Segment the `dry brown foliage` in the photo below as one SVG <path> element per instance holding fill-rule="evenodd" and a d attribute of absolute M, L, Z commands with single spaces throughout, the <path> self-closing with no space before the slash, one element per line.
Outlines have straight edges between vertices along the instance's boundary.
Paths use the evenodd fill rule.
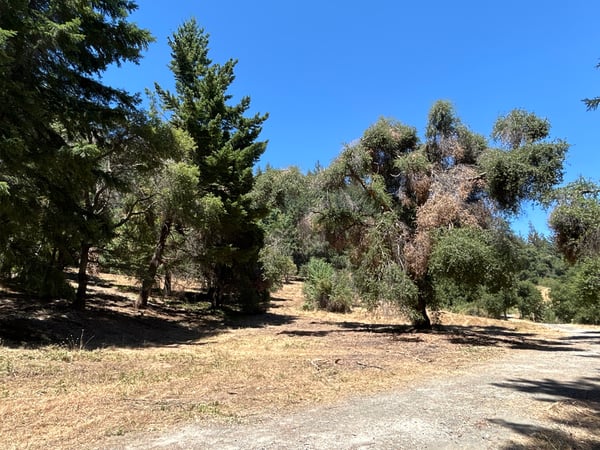
<path fill-rule="evenodd" d="M 436 174 L 431 186 L 431 191 L 428 199 L 417 212 L 417 222 L 419 229 L 424 231 L 442 227 L 465 226 L 477 227 L 482 225 L 489 216 L 489 212 L 482 208 L 484 202 L 470 200 L 471 196 L 482 189 L 482 183 L 474 169 L 467 166 L 457 166 L 448 171 Z"/>
<path fill-rule="evenodd" d="M 408 271 L 417 279 L 422 278 L 427 272 L 429 260 L 432 248 L 432 239 L 429 233 L 426 231 L 424 232 L 417 232 L 411 240 L 405 245 L 405 257 Z"/>

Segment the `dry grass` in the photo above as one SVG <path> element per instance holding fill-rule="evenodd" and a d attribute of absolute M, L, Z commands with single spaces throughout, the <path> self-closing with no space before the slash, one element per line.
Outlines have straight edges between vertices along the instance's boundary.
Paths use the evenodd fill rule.
<path fill-rule="evenodd" d="M 597 402 L 570 400 L 563 400 L 552 403 L 547 407 L 538 411 L 538 416 L 551 425 L 547 427 L 521 431 L 524 436 L 519 443 L 513 442 L 509 448 L 516 450 L 595 450 L 599 448 L 600 419 L 598 406 Z"/>
<path fill-rule="evenodd" d="M 59 304 L 24 307 L 17 294 L 6 292 L 0 299 L 0 317 L 14 328 L 0 328 L 4 341 L 0 348 L 0 440 L 5 448 L 76 448 L 92 446 L 111 436 L 137 431 L 161 430 L 176 424 L 205 420 L 242 421 L 255 414 L 274 413 L 299 407 L 335 401 L 350 395 L 384 390 L 425 378 L 450 375 L 516 348 L 551 345 L 552 335 L 539 336 L 540 327 L 524 322 L 506 322 L 448 314 L 442 316 L 443 329 L 429 333 L 412 333 L 407 324 L 391 315 L 369 313 L 359 309 L 348 315 L 302 311 L 301 284 L 290 284 L 274 296 L 272 311 L 262 316 L 234 319 L 209 314 L 200 308 L 159 301 L 142 315 L 129 308 L 128 280 L 103 277 L 97 284 L 87 312 L 73 313 Z M 17 335 L 15 326 L 23 327 L 20 331 L 29 336 Z"/>

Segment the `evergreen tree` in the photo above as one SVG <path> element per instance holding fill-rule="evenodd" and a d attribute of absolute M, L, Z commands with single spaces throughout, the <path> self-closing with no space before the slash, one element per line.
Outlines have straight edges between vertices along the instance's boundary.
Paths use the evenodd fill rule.
<path fill-rule="evenodd" d="M 581 178 L 558 190 L 556 198 L 557 203 L 551 214 L 549 222 L 552 229 L 557 247 L 572 267 L 551 287 L 550 293 L 553 309 L 557 317 L 562 320 L 596 324 L 600 324 L 600 186 L 590 180 Z"/>
<path fill-rule="evenodd" d="M 0 253 L 2 257 L 2 269 L 5 275 L 21 277 L 31 290 L 52 296 L 66 294 L 60 278 L 64 265 L 78 261 L 74 253 L 86 225 L 82 220 L 86 215 L 80 201 L 93 176 L 94 147 L 99 137 L 124 124 L 135 111 L 136 98 L 126 92 L 104 85 L 99 77 L 109 65 L 138 60 L 151 39 L 150 34 L 127 21 L 127 15 L 137 7 L 134 2 L 122 0 L 101 0 L 93 2 L 33 1 L 0 1 L 0 101 L 3 106 L 0 116 L 0 192 Z"/>
<path fill-rule="evenodd" d="M 543 202 L 547 200 L 553 186 L 562 179 L 562 164 L 567 147 L 563 141 L 547 141 L 549 123 L 529 113 L 517 110 L 498 120 L 493 135 L 503 147 L 491 150 L 484 138 L 469 131 L 456 116 L 449 102 L 437 102 L 430 110 L 424 143 L 419 142 L 416 129 L 392 120 L 381 119 L 366 131 L 360 141 L 347 147 L 322 175 L 322 201 L 320 221 L 333 247 L 347 254 L 355 276 L 355 283 L 362 297 L 372 306 L 385 302 L 398 302 L 410 316 L 418 329 L 432 326 L 426 308 L 436 308 L 435 279 L 442 273 L 464 285 L 482 285 L 486 278 L 475 277 L 471 260 L 480 270 L 497 266 L 489 283 L 491 289 L 508 293 L 516 279 L 511 239 L 495 225 L 497 212 L 517 213 L 523 200 Z M 452 273 L 442 269 L 454 266 Z M 459 233 L 455 229 L 473 230 Z"/>
<path fill-rule="evenodd" d="M 600 255 L 600 186 L 591 181 L 581 178 L 560 189 L 557 194 L 557 204 L 551 214 L 549 222 L 554 233 L 556 244 L 567 260 L 573 263 L 586 257 Z"/>
<path fill-rule="evenodd" d="M 199 197 L 218 201 L 223 209 L 217 225 L 206 229 L 197 228 L 193 231 L 195 259 L 208 286 L 214 306 L 218 307 L 228 298 L 249 310 L 259 308 L 268 295 L 258 262 L 259 252 L 263 244 L 263 233 L 257 222 L 261 213 L 253 207 L 249 194 L 253 185 L 253 167 L 266 147 L 266 142 L 257 142 L 266 115 L 244 116 L 250 106 L 250 97 L 243 97 L 238 104 L 230 105 L 231 95 L 226 93 L 234 79 L 235 60 L 229 60 L 224 65 L 213 63 L 208 56 L 209 37 L 193 19 L 184 23 L 169 40 L 172 51 L 171 69 L 175 78 L 175 94 L 156 85 L 156 90 L 163 108 L 170 117 L 171 123 L 189 134 L 195 143 L 195 150 L 189 160 L 198 170 L 197 193 Z M 143 289 L 140 295 L 140 307 L 147 296 Z M 161 229 L 165 231 L 169 221 L 166 215 Z M 161 233 L 156 250 L 163 246 Z"/>
<path fill-rule="evenodd" d="M 77 224 L 79 242 L 78 285 L 75 300 L 75 307 L 84 308 L 87 283 L 87 268 L 90 250 L 102 253 L 105 247 L 132 218 L 138 216 L 147 216 L 149 210 L 156 204 L 159 193 L 149 189 L 147 180 L 155 178 L 171 158 L 189 151 L 193 146 L 188 137 L 182 132 L 162 123 L 154 118 L 139 114 L 137 119 L 103 137 L 94 143 L 80 144 L 73 148 L 81 148 L 79 167 L 86 176 L 85 181 L 77 192 L 79 196 L 79 214 L 74 215 L 73 219 Z M 172 180 L 171 186 L 178 186 L 177 180 Z"/>

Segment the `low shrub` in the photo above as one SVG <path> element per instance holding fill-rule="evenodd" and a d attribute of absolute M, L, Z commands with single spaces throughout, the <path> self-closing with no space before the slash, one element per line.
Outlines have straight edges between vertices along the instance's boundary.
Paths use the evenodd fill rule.
<path fill-rule="evenodd" d="M 336 271 L 332 265 L 321 259 L 313 257 L 303 269 L 303 272 L 306 278 L 303 289 L 305 300 L 304 309 L 320 309 L 332 312 L 340 312 L 345 313 L 351 311 L 354 295 L 350 274 L 344 271 Z"/>

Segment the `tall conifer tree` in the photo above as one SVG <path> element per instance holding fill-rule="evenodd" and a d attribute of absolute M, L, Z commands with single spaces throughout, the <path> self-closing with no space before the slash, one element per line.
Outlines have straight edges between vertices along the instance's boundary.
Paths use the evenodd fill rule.
<path fill-rule="evenodd" d="M 267 115 L 244 116 L 250 107 L 250 97 L 243 97 L 238 104 L 230 105 L 231 95 L 227 92 L 234 79 L 235 59 L 221 65 L 212 62 L 208 56 L 209 35 L 192 19 L 183 24 L 169 40 L 172 51 L 171 69 L 175 78 L 175 94 L 156 85 L 156 89 L 164 110 L 170 114 L 173 125 L 186 131 L 197 144 L 190 161 L 198 168 L 198 196 L 219 200 L 222 209 L 217 226 L 193 230 L 195 258 L 200 267 L 200 272 L 208 286 L 214 306 L 218 307 L 228 299 L 251 311 L 262 306 L 268 291 L 263 285 L 258 260 L 258 255 L 263 243 L 262 231 L 258 225 L 259 213 L 253 206 L 249 194 L 253 185 L 253 167 L 266 147 L 266 142 L 257 141 Z M 143 307 L 148 295 L 142 290 L 138 304 Z M 171 221 L 167 219 L 161 228 L 165 233 Z M 159 238 L 155 253 L 161 254 Z"/>
<path fill-rule="evenodd" d="M 107 86 L 101 82 L 100 75 L 109 65 L 137 61 L 152 38 L 148 32 L 127 21 L 128 14 L 136 9 L 136 4 L 128 0 L 101 0 L 86 2 L 2 0 L 0 6 L 0 154 L 0 265 L 4 274 L 21 276 L 32 290 L 49 295 L 61 295 L 60 272 L 65 264 L 74 262 L 71 256 L 72 250 L 81 244 L 81 234 L 86 225 L 86 212 L 81 203 L 82 192 L 88 189 L 94 165 L 93 147 L 111 130 L 124 124 L 135 110 L 136 98 L 124 91 Z"/>

